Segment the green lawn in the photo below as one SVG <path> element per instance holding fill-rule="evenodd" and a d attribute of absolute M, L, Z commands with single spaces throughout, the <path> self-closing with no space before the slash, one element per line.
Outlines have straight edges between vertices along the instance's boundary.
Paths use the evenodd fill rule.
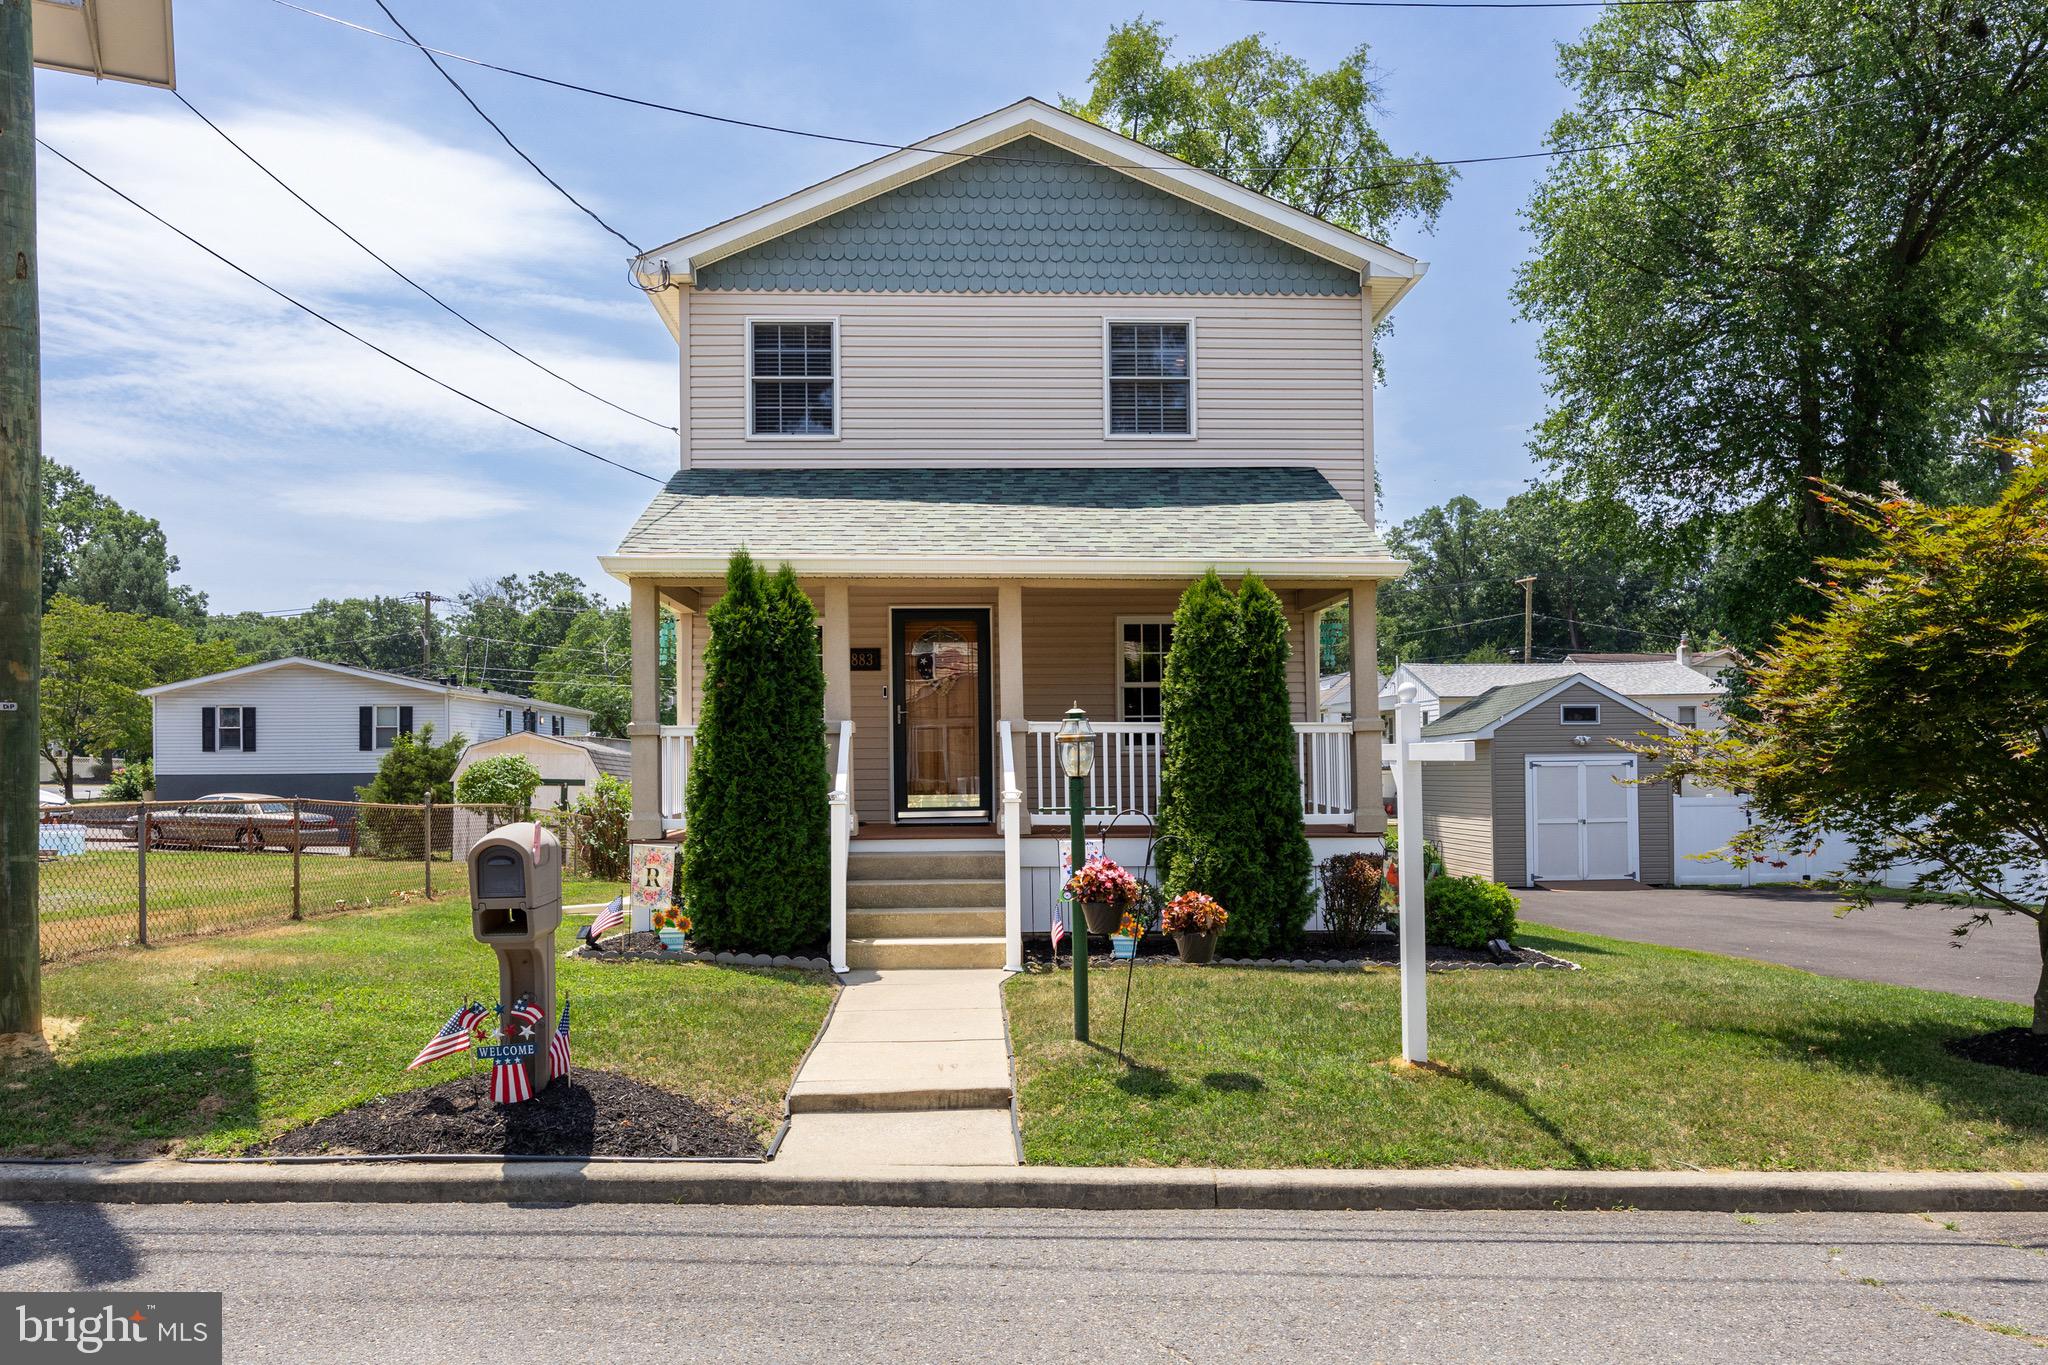
<path fill-rule="evenodd" d="M 1943 1040 L 2027 1021 L 2023 1006 L 1824 977 L 1773 966 L 1524 925 L 1521 941 L 1583 963 L 1585 971 L 1454 972 L 1429 977 L 1432 1055 L 1446 1071 L 1396 1071 L 1384 1063 L 1399 1050 L 1398 981 L 1394 972 L 1301 973 L 1220 968 L 1136 970 L 1126 1064 L 1114 1055 L 1126 974 L 1098 970 L 1090 979 L 1096 1048 L 1072 1041 L 1070 973 L 1015 977 L 1007 987 L 1026 1155 L 1032 1163 L 1318 1167 L 1447 1166 L 1798 1169 L 2048 1169 L 2048 1079 L 1951 1058 Z"/>
<path fill-rule="evenodd" d="M 497 978 L 491 953 L 471 940 L 466 901 L 367 911 L 232 936 L 215 936 L 44 969 L 44 1008 L 55 1050 L 50 1057 L 0 1061 L 0 1153 L 21 1155 L 223 1153 L 378 1095 L 464 1075 L 469 1063 L 457 1057 L 407 1073 L 405 1066 L 453 1008 L 468 997 L 494 998 Z M 796 1066 L 820 1026 L 835 987 L 825 978 L 805 973 L 643 963 L 596 964 L 564 959 L 557 979 L 571 999 L 576 1064 L 617 1070 L 734 1111 L 764 1131 L 774 1121 Z"/>

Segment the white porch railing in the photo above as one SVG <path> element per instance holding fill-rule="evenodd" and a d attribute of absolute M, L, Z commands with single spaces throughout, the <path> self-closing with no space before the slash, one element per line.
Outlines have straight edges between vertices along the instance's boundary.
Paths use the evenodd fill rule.
<path fill-rule="evenodd" d="M 1150 819 L 1158 814 L 1163 743 L 1162 726 L 1156 722 L 1105 722 L 1092 725 L 1097 737 L 1097 757 L 1086 791 L 1091 813 L 1102 817 L 1128 811 Z M 1305 819 L 1331 823 L 1350 821 L 1355 810 L 1351 727 L 1348 723 L 1298 722 L 1294 724 Z M 1033 824 L 1058 824 L 1067 820 L 1064 775 L 1057 758 L 1055 740 L 1060 721 L 1028 721 L 1032 762 L 1030 815 Z"/>
<path fill-rule="evenodd" d="M 842 973 L 848 971 L 847 952 L 848 871 L 851 841 L 855 820 L 852 802 L 851 751 L 854 722 L 848 720 L 840 722 L 834 780 L 829 800 L 831 853 L 830 888 L 830 959 L 833 970 Z"/>
<path fill-rule="evenodd" d="M 1001 826 L 1004 842 L 1005 966 L 1010 971 L 1022 971 L 1022 873 L 1023 791 L 1016 765 L 1011 721 L 998 721 L 998 747 L 1001 770 Z"/>

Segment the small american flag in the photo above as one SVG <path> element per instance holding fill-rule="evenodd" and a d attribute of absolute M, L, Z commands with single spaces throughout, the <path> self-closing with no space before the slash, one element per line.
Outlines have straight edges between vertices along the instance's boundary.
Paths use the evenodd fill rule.
<path fill-rule="evenodd" d="M 590 930 L 589 940 L 594 944 L 605 933 L 623 924 L 626 919 L 626 898 L 621 895 L 608 904 L 598 915 Z"/>
<path fill-rule="evenodd" d="M 1065 927 L 1061 916 L 1057 914 L 1052 916 L 1050 933 L 1053 962 L 1057 964 L 1060 945 L 1065 935 Z"/>
<path fill-rule="evenodd" d="M 497 1104 L 507 1104 L 529 1101 L 533 1096 L 530 1077 L 524 1059 L 510 1058 L 497 1058 L 494 1062 L 489 1089 L 490 1102 Z"/>
<path fill-rule="evenodd" d="M 571 1070 L 570 1037 L 570 1003 L 565 995 L 557 1028 L 550 1042 L 549 1053 L 552 1076 L 567 1077 Z"/>
<path fill-rule="evenodd" d="M 461 1007 L 450 1016 L 409 1065 L 408 1070 L 416 1069 L 424 1064 L 466 1051 L 472 1040 L 472 1036 L 485 1011 L 481 1005 L 470 1003 Z"/>
<path fill-rule="evenodd" d="M 542 1020 L 544 1011 L 536 1002 L 528 999 L 518 1002 L 509 1012 L 509 1018 L 517 1024 L 516 1036 L 520 1038 L 528 1038 L 532 1036 L 532 1026 Z M 507 1038 L 514 1037 L 513 1032 L 508 1029 Z"/>

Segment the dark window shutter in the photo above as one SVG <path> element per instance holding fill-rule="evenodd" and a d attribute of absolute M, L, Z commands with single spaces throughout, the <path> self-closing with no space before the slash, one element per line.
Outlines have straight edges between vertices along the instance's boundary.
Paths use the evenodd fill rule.
<path fill-rule="evenodd" d="M 399 733 L 410 735 L 413 731 L 413 708 L 409 706 L 400 706 L 399 711 Z"/>
<path fill-rule="evenodd" d="M 537 732 L 537 715 L 533 710 L 524 711 L 524 729 L 528 732 Z"/>
<path fill-rule="evenodd" d="M 217 708 L 212 706 L 202 707 L 201 718 L 201 746 L 203 752 L 216 752 L 216 730 Z"/>
<path fill-rule="evenodd" d="M 374 746 L 373 721 L 373 707 L 363 705 L 359 710 L 359 750 L 370 751 Z"/>
<path fill-rule="evenodd" d="M 257 748 L 256 708 L 246 706 L 241 708 L 242 726 L 242 747 L 244 752 L 254 752 Z"/>

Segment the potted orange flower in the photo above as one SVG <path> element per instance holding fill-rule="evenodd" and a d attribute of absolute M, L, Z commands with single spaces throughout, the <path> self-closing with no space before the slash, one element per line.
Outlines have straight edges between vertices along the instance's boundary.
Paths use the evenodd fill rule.
<path fill-rule="evenodd" d="M 1106 935 L 1115 933 L 1123 916 L 1137 905 L 1142 889 L 1136 877 L 1107 857 L 1090 858 L 1067 884 L 1066 891 L 1081 905 L 1089 934 Z"/>
<path fill-rule="evenodd" d="M 679 908 L 670 906 L 654 913 L 651 919 L 651 926 L 656 932 L 664 948 L 672 950 L 679 950 L 685 947 L 692 925 L 690 918 Z"/>
<path fill-rule="evenodd" d="M 1209 963 L 1213 958 L 1217 938 L 1228 918 L 1227 912 L 1215 899 L 1199 891 L 1187 890 L 1171 899 L 1165 906 L 1161 916 L 1161 929 L 1174 937 L 1181 961 L 1191 963 Z"/>

